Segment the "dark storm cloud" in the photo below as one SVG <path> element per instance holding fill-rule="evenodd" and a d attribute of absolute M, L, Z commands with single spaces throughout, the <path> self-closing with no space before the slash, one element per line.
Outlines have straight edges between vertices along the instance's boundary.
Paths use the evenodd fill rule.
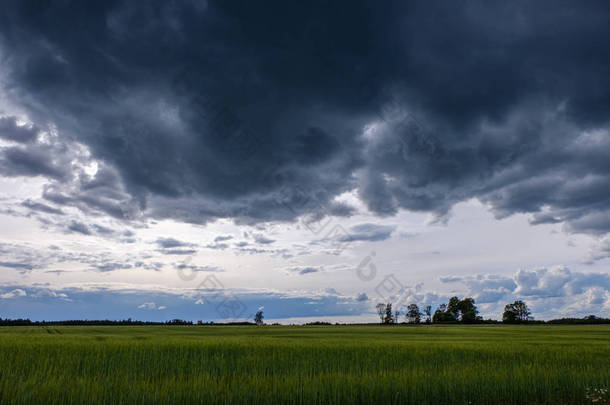
<path fill-rule="evenodd" d="M 65 180 L 70 176 L 69 167 L 61 166 L 55 161 L 55 157 L 51 151 L 44 147 L 38 146 L 32 146 L 24 147 L 19 146 L 15 147 L 10 147 L 0 148 L 0 174 L 11 177 L 18 176 L 44 176 L 52 179 L 61 180 Z"/>
<path fill-rule="evenodd" d="M 57 165 L 34 144 L 0 150 L 0 172 L 6 175 L 43 175 L 56 180 L 43 194 L 47 200 L 125 219 L 136 219 L 140 214 L 199 223 L 225 216 L 244 222 L 291 219 L 306 212 L 352 215 L 353 209 L 332 201 L 338 194 L 355 189 L 370 210 L 379 215 L 393 215 L 400 209 L 431 212 L 445 218 L 454 203 L 476 197 L 487 203 L 499 218 L 519 212 L 534 213 L 532 223 L 565 222 L 567 231 L 602 234 L 610 230 L 610 199 L 605 191 L 610 182 L 610 140 L 608 135 L 610 103 L 610 48 L 607 44 L 610 10 L 606 2 L 468 2 L 438 3 L 394 2 L 378 8 L 372 3 L 278 2 L 262 5 L 249 2 L 168 3 L 100 2 L 41 3 L 24 1 L 7 4 L 0 12 L 0 48 L 6 68 L 3 73 L 7 98 L 24 111 L 35 124 L 52 122 L 63 137 L 83 143 L 104 166 L 94 177 L 75 180 L 65 172 L 70 165 Z M 16 121 L 8 121 L 8 137 L 16 138 Z"/>
<path fill-rule="evenodd" d="M 38 136 L 40 129 L 35 126 L 25 125 L 19 125 L 17 117 L 11 116 L 0 117 L 0 138 L 21 143 L 26 143 L 34 141 Z"/>

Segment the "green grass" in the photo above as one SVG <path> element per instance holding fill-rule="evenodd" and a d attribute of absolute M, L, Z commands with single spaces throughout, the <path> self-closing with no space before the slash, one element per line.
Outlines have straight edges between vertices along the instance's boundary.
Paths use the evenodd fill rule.
<path fill-rule="evenodd" d="M 586 388 L 610 388 L 610 326 L 478 326 L 386 327 L 364 326 L 300 327 L 241 327 L 142 326 L 138 327 L 0 327 L 0 404 L 133 403 L 332 403 L 495 404 L 572 404 L 589 403 L 585 396 Z"/>

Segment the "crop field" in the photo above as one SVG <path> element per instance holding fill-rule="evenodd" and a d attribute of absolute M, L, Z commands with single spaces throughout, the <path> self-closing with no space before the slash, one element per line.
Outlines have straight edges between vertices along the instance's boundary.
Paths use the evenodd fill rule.
<path fill-rule="evenodd" d="M 262 327 L 188 326 L 68 327 L 0 327 L 0 404 L 137 403 L 282 403 L 359 404 L 372 403 L 453 404 L 570 404 L 603 403 L 608 399 L 601 390 L 610 388 L 610 326 L 546 326 L 266 326 Z"/>

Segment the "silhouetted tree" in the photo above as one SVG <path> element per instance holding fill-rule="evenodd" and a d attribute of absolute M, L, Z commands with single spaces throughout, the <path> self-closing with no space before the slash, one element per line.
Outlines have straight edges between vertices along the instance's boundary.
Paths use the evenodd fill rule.
<path fill-rule="evenodd" d="M 385 304 L 381 303 L 378 303 L 376 306 L 376 310 L 380 319 L 380 323 L 384 323 L 385 311 Z"/>
<path fill-rule="evenodd" d="M 458 321 L 456 319 L 451 312 L 447 311 L 442 311 L 440 307 L 434 313 L 432 320 L 433 323 L 450 323 Z"/>
<path fill-rule="evenodd" d="M 450 298 L 448 304 L 441 304 L 432 317 L 432 322 L 436 323 L 449 322 L 447 323 L 455 322 L 472 323 L 482 321 L 482 318 L 478 316 L 478 310 L 475 305 L 475 300 L 469 297 L 462 300 L 455 296 Z"/>
<path fill-rule="evenodd" d="M 460 312 L 460 316 L 459 320 L 465 323 L 472 323 L 476 322 L 479 318 L 477 317 L 478 311 L 475 305 L 475 302 L 473 298 L 466 298 L 458 302 L 458 307 Z"/>
<path fill-rule="evenodd" d="M 432 309 L 431 305 L 428 305 L 424 307 L 424 313 L 426 316 L 426 320 L 424 321 L 428 324 L 430 324 L 432 321 L 432 314 L 431 309 Z"/>
<path fill-rule="evenodd" d="M 451 313 L 456 320 L 460 320 L 460 302 L 459 297 L 455 296 L 450 298 L 448 303 L 447 306 L 446 312 L 447 312 Z"/>
<path fill-rule="evenodd" d="M 393 323 L 399 323 L 399 320 L 400 312 L 401 311 L 397 310 L 394 312 L 393 319 Z"/>
<path fill-rule="evenodd" d="M 525 322 L 531 320 L 531 313 L 528 308 L 526 303 L 520 300 L 517 300 L 511 304 L 507 304 L 504 309 L 503 317 L 502 321 L 505 323 L 512 323 Z"/>
<path fill-rule="evenodd" d="M 254 319 L 254 323 L 255 321 L 256 325 L 263 325 L 263 321 L 264 317 L 263 312 L 260 308 L 256 313 Z"/>
<path fill-rule="evenodd" d="M 406 317 L 409 323 L 420 323 L 421 317 L 421 313 L 417 304 L 413 303 L 407 307 Z"/>
<path fill-rule="evenodd" d="M 392 311 L 392 303 L 387 303 L 385 309 L 385 313 L 383 321 L 384 324 L 392 324 L 394 321 L 394 319 Z"/>

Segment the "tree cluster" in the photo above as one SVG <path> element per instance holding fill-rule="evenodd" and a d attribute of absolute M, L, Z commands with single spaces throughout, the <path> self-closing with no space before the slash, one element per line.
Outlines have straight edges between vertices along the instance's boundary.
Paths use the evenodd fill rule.
<path fill-rule="evenodd" d="M 524 323 L 533 320 L 531 313 L 526 303 L 520 300 L 518 300 L 510 304 L 505 305 L 502 321 L 504 323 Z"/>
<path fill-rule="evenodd" d="M 432 317 L 432 323 L 474 323 L 481 322 L 482 318 L 478 314 L 478 310 L 475 304 L 475 300 L 472 298 L 465 298 L 461 300 L 456 296 L 450 298 L 447 304 L 441 304 Z"/>
<path fill-rule="evenodd" d="M 399 315 L 400 315 L 399 311 L 393 312 L 392 307 L 392 303 L 378 303 L 376 306 L 376 310 L 382 324 L 386 324 L 386 325 L 399 323 Z"/>

